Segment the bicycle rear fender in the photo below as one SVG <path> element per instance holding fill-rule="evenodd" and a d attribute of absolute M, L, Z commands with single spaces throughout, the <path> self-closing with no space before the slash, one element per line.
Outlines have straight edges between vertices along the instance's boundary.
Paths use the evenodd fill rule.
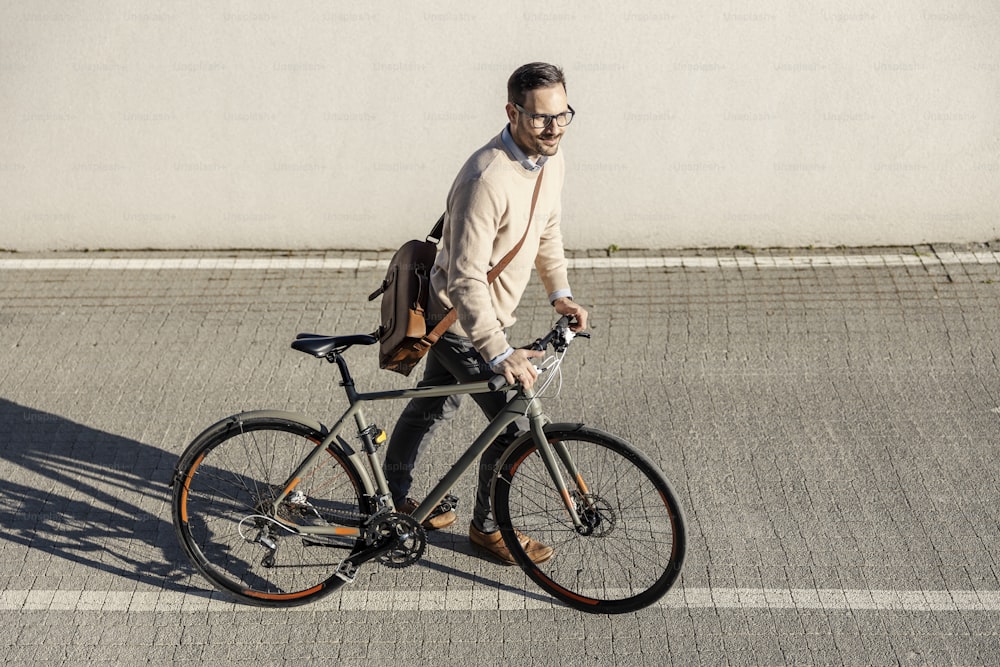
<path fill-rule="evenodd" d="M 255 410 L 236 414 L 225 418 L 208 427 L 195 438 L 178 460 L 172 479 L 176 480 L 181 470 L 187 468 L 186 461 L 189 453 L 199 447 L 202 442 L 223 432 L 239 429 L 242 423 L 259 420 L 278 420 L 297 424 L 315 432 L 324 438 L 329 434 L 329 429 L 321 423 L 306 415 L 280 410 Z M 364 494 L 375 495 L 376 491 L 360 453 L 355 450 L 344 440 L 339 437 L 329 444 L 353 469 L 364 488 Z"/>

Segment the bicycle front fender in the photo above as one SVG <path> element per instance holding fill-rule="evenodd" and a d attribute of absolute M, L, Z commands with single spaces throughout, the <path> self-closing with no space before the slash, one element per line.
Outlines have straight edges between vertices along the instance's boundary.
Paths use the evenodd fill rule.
<path fill-rule="evenodd" d="M 546 434 L 557 432 L 573 432 L 587 427 L 583 422 L 565 423 L 554 423 L 550 422 L 545 424 L 543 429 Z M 505 451 L 501 459 L 506 458 L 512 450 L 516 449 L 521 444 L 525 441 L 533 438 L 531 431 L 526 431 L 520 433 Z"/>
<path fill-rule="evenodd" d="M 494 484 L 496 479 L 507 464 L 510 457 L 527 441 L 533 440 L 533 434 L 530 431 L 526 432 L 522 432 L 508 447 L 499 459 L 498 464 L 497 472 L 494 478 Z M 584 423 L 546 423 L 543 428 L 544 433 L 549 436 L 551 442 L 551 435 L 571 433 L 587 427 Z"/>

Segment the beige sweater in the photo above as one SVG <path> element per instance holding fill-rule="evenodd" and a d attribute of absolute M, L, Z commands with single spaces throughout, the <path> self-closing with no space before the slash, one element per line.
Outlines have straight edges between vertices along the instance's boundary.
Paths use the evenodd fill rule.
<path fill-rule="evenodd" d="M 548 294 L 569 288 L 560 224 L 564 163 L 562 150 L 547 160 L 532 223 L 521 249 L 492 285 L 487 285 L 487 273 L 520 239 L 525 232 L 537 172 L 528 171 L 506 151 L 499 135 L 470 157 L 458 174 L 448 196 L 442 242 L 431 275 L 432 295 L 431 314 L 441 314 L 454 304 L 459 318 L 450 331 L 469 338 L 485 360 L 490 361 L 510 347 L 503 330 L 515 322 L 515 311 L 529 281 L 533 265 Z"/>

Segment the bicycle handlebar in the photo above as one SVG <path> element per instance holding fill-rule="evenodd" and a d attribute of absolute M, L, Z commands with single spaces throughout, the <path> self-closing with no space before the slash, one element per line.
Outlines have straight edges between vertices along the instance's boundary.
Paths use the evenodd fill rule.
<path fill-rule="evenodd" d="M 545 336 L 534 341 L 528 348 L 539 351 L 545 351 L 557 335 L 564 339 L 567 345 L 572 338 L 572 336 L 567 340 L 565 340 L 566 333 L 569 332 L 570 318 L 567 316 L 562 316 L 553 327 L 551 331 Z"/>
<path fill-rule="evenodd" d="M 538 351 L 545 351 L 550 345 L 554 345 L 558 352 L 565 350 L 576 335 L 570 327 L 572 320 L 567 316 L 562 316 L 556 323 L 548 334 L 538 339 L 523 348 Z M 496 374 L 488 382 L 488 386 L 491 391 L 497 391 L 508 385 L 506 379 L 502 374 Z M 589 334 L 578 334 L 584 337 L 589 337 Z"/>

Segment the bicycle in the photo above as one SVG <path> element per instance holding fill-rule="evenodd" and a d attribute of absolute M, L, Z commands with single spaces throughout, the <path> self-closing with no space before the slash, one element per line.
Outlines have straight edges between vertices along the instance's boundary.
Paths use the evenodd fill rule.
<path fill-rule="evenodd" d="M 540 395 L 555 376 L 575 335 L 565 317 L 530 347 L 555 350 L 541 364 L 537 391 L 506 383 L 502 376 L 475 383 L 358 393 L 343 353 L 355 345 L 372 345 L 377 339 L 369 335 L 325 336 L 299 333 L 291 347 L 337 365 L 350 406 L 330 428 L 306 416 L 282 411 L 251 411 L 224 418 L 197 436 L 182 454 L 173 472 L 173 520 L 181 545 L 197 570 L 217 588 L 242 602 L 267 606 L 300 605 L 330 593 L 353 580 L 362 564 L 375 560 L 390 568 L 408 567 L 422 558 L 427 540 L 421 523 L 441 504 L 455 501 L 449 490 L 507 425 L 526 414 L 531 430 L 520 434 L 501 457 L 493 480 L 492 507 L 505 543 L 525 573 L 547 593 L 573 608 L 592 613 L 624 613 L 640 609 L 660 600 L 679 576 L 685 552 L 684 516 L 673 490 L 656 464 L 625 441 L 579 423 L 553 423 L 541 412 Z M 513 391 L 513 396 L 410 516 L 395 512 L 378 455 L 386 433 L 364 417 L 363 405 L 377 401 L 486 392 Z M 555 548 L 555 555 L 543 564 L 532 563 L 523 550 L 517 534 L 524 533 Z M 360 449 L 341 437 L 352 417 L 358 429 Z"/>

